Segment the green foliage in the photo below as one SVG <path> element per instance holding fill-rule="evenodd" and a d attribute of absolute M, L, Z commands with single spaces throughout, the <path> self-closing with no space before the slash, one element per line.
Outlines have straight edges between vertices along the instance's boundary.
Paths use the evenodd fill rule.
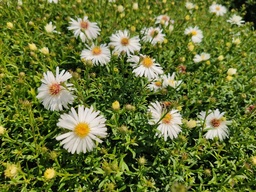
<path fill-rule="evenodd" d="M 1 145 L 0 156 L 0 191 L 126 191 L 256 191 L 255 181 L 256 161 L 255 141 L 256 127 L 255 117 L 256 69 L 255 64 L 256 34 L 249 22 L 239 27 L 226 22 L 236 11 L 230 12 L 218 17 L 209 12 L 209 7 L 213 1 L 198 0 L 193 2 L 198 7 L 190 11 L 185 8 L 185 1 L 154 1 L 144 0 L 138 1 L 138 10 L 132 10 L 133 1 L 116 0 L 115 4 L 105 0 L 81 1 L 60 0 L 57 4 L 49 3 L 45 0 L 23 0 L 23 5 L 18 5 L 17 1 L 0 1 L 0 18 L 1 22 L 0 45 L 0 125 L 5 128 L 5 133 L 0 134 Z M 153 57 L 163 68 L 166 74 L 176 72 L 177 79 L 183 81 L 178 90 L 171 87 L 155 92 L 147 90 L 148 80 L 134 75 L 125 55 L 112 55 L 111 61 L 105 66 L 92 66 L 80 59 L 81 51 L 87 47 L 68 30 L 70 18 L 81 18 L 86 15 L 102 29 L 100 35 L 96 40 L 98 44 L 109 43 L 109 36 L 119 30 L 129 29 L 131 36 L 139 35 L 142 39 L 140 32 L 144 27 L 156 26 L 155 18 L 162 14 L 167 14 L 174 20 L 173 31 L 162 25 L 166 40 L 161 44 L 142 43 L 141 53 Z M 91 152 L 84 154 L 69 154 L 55 138 L 63 132 L 56 124 L 61 114 L 67 113 L 69 109 L 59 112 L 47 111 L 36 97 L 44 71 L 55 71 L 57 66 L 70 72 L 73 77 L 69 82 L 74 84 L 76 98 L 72 106 L 76 108 L 81 104 L 88 107 L 93 106 L 107 119 L 108 137 Z M 149 115 L 147 110 L 149 103 L 156 101 L 169 101 L 174 109 L 179 109 L 183 119 L 182 130 L 177 139 L 164 141 L 162 137 L 156 137 L 156 126 L 148 124 Z M 202 132 L 202 126 L 198 124 L 193 128 L 189 128 L 187 120 L 198 120 L 199 112 L 219 108 L 231 122 L 229 138 L 221 141 L 217 138 L 213 140 L 207 140 Z M 191 44 L 190 38 L 184 34 L 185 28 L 197 25 L 203 32 L 204 38 L 200 44 Z M 194 56 L 203 52 L 211 53 L 210 60 L 198 63 L 193 62 Z M 15 176 L 7 177 L 8 163 L 16 164 L 18 170 Z M 52 21 L 59 33 L 47 33 L 43 27 Z M 47 179 L 44 175 L 47 168 L 52 168 L 57 172 L 53 178 Z M 237 74 L 227 78 L 228 68 L 237 68 Z M 114 101 L 119 101 L 121 110 L 113 110 L 111 106 Z M 49 50 L 49 54 L 43 54 L 40 50 L 46 46 Z M 125 8 L 123 13 L 117 11 L 118 4 Z M 28 47 L 33 43 L 37 46 L 35 51 Z M 231 6 L 224 1 L 222 5 Z M 195 48 L 189 50 L 190 44 Z"/>

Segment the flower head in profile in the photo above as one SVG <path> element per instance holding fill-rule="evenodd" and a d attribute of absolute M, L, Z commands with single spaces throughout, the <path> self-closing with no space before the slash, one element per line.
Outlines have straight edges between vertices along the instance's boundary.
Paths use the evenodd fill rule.
<path fill-rule="evenodd" d="M 240 26 L 246 22 L 242 20 L 242 17 L 235 14 L 234 15 L 230 17 L 227 21 L 228 22 L 234 25 Z"/>
<path fill-rule="evenodd" d="M 93 107 L 88 108 L 83 106 L 79 106 L 77 111 L 72 107 L 70 112 L 62 115 L 61 116 L 56 126 L 69 130 L 70 131 L 56 137 L 58 141 L 62 140 L 60 144 L 67 150 L 73 154 L 76 152 L 78 154 L 81 152 L 85 153 L 93 150 L 95 146 L 94 140 L 100 143 L 103 141 L 99 138 L 105 138 L 107 135 L 107 129 L 105 125 L 106 119 L 101 115 L 99 111 L 94 111 Z"/>
<path fill-rule="evenodd" d="M 163 70 L 160 64 L 156 63 L 154 59 L 148 56 L 144 55 L 137 56 L 133 55 L 134 56 L 130 56 L 127 61 L 133 64 L 130 65 L 134 68 L 133 73 L 137 76 L 143 77 L 147 77 L 148 79 L 152 79 L 156 78 L 160 75 L 163 74 Z"/>
<path fill-rule="evenodd" d="M 116 32 L 117 33 L 111 35 L 110 40 L 111 41 L 109 45 L 114 47 L 114 52 L 121 53 L 126 53 L 129 57 L 129 55 L 134 54 L 135 51 L 140 51 L 141 47 L 139 40 L 140 42 L 140 40 L 138 36 L 132 37 L 131 38 L 128 30 L 120 31 L 120 30 Z"/>
<path fill-rule="evenodd" d="M 204 52 L 200 54 L 197 54 L 195 55 L 193 60 L 195 63 L 199 63 L 199 62 L 208 60 L 210 58 L 210 54 Z"/>
<path fill-rule="evenodd" d="M 108 63 L 110 61 L 111 57 L 110 51 L 108 47 L 104 44 L 102 44 L 99 46 L 92 44 L 92 46 L 91 47 L 87 46 L 87 49 L 82 50 L 81 57 L 83 59 L 87 61 L 92 61 L 92 64 L 95 65 L 104 65 Z"/>
<path fill-rule="evenodd" d="M 166 76 L 166 74 L 162 76 L 163 80 L 163 87 L 165 87 L 169 86 L 175 88 L 175 89 L 179 87 L 182 82 L 181 80 L 177 81 L 175 81 L 175 72 L 174 74 L 173 72 L 171 76 L 169 72 Z"/>
<path fill-rule="evenodd" d="M 161 104 L 161 103 L 157 101 L 152 103 L 151 103 L 148 109 L 148 113 L 149 112 L 151 116 L 149 120 L 149 123 L 150 125 L 154 125 L 158 124 L 157 129 L 160 132 L 156 134 L 160 137 L 164 137 L 165 142 L 169 136 L 172 139 L 177 138 L 179 133 L 181 132 L 181 128 L 180 126 L 182 123 L 182 117 L 180 113 L 176 110 L 173 109 L 169 111 L 169 110 L 162 105 Z"/>
<path fill-rule="evenodd" d="M 74 35 L 77 39 L 78 35 L 82 41 L 83 42 L 85 42 L 88 38 L 89 40 L 97 38 L 100 32 L 100 28 L 98 27 L 97 23 L 89 21 L 87 16 L 83 16 L 85 17 L 83 19 L 79 18 L 76 20 L 71 18 L 70 25 L 68 28 L 68 29 L 73 31 Z"/>
<path fill-rule="evenodd" d="M 71 87 L 74 85 L 65 82 L 72 77 L 70 73 L 63 70 L 59 73 L 59 67 L 57 67 L 56 70 L 56 77 L 50 70 L 43 74 L 44 78 L 40 81 L 42 81 L 42 85 L 38 88 L 38 95 L 36 96 L 43 104 L 46 109 L 54 111 L 58 111 L 63 110 L 63 107 L 68 109 L 68 104 L 72 104 L 74 100 L 75 96 L 73 96 L 71 91 L 75 89 Z"/>
<path fill-rule="evenodd" d="M 156 22 L 154 23 L 159 24 L 161 24 L 167 26 L 168 26 L 170 22 L 173 24 L 173 21 L 171 21 L 169 16 L 167 15 L 158 15 L 160 16 L 156 17 Z"/>
<path fill-rule="evenodd" d="M 192 37 L 192 42 L 196 43 L 200 43 L 201 42 L 203 38 L 203 34 L 201 30 L 196 26 L 194 27 L 189 27 L 185 29 L 185 35 L 191 35 Z"/>
<path fill-rule="evenodd" d="M 213 3 L 209 8 L 210 9 L 210 13 L 213 13 L 217 15 L 215 16 L 223 16 L 227 11 L 226 7 L 222 5 Z"/>
<path fill-rule="evenodd" d="M 57 27 L 53 25 L 52 22 L 48 22 L 50 23 L 46 24 L 44 28 L 47 33 L 60 33 L 55 30 L 56 28 Z"/>
<path fill-rule="evenodd" d="M 204 126 L 204 127 L 207 131 L 207 133 L 205 135 L 206 139 L 213 139 L 216 137 L 218 137 L 221 141 L 226 138 L 228 138 L 229 131 L 227 125 L 231 123 L 231 121 L 226 121 L 226 119 L 224 116 L 224 112 L 222 113 L 220 113 L 219 109 L 215 109 L 217 110 L 212 111 L 208 114 L 205 113 L 207 112 L 201 112 L 199 116 L 198 116 L 201 121 L 205 123 Z"/>
<path fill-rule="evenodd" d="M 155 27 L 149 27 L 151 28 L 146 28 L 142 29 L 141 34 L 143 35 L 142 40 L 142 41 L 146 42 L 150 42 L 152 45 L 156 45 L 158 43 L 162 43 L 164 40 L 165 34 L 162 33 L 162 29 L 158 28 L 160 27 L 153 28 Z"/>

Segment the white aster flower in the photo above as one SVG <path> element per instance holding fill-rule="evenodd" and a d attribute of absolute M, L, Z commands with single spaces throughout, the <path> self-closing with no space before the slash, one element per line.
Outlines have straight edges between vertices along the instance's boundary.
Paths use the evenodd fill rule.
<path fill-rule="evenodd" d="M 62 140 L 60 144 L 67 150 L 73 154 L 76 152 L 78 154 L 81 152 L 85 153 L 93 150 L 95 146 L 94 140 L 100 143 L 103 141 L 99 138 L 105 138 L 107 135 L 107 129 L 105 125 L 106 119 L 101 115 L 99 111 L 94 111 L 93 108 L 94 107 L 86 108 L 83 106 L 78 106 L 78 112 L 72 107 L 70 112 L 62 115 L 61 116 L 56 126 L 69 130 L 69 132 L 63 134 L 55 138 L 58 140 Z"/>
<path fill-rule="evenodd" d="M 143 35 L 142 40 L 145 42 L 149 42 L 153 45 L 157 44 L 158 43 L 162 43 L 164 40 L 165 34 L 162 33 L 162 29 L 161 29 L 158 27 L 155 28 L 151 27 L 150 28 L 146 28 L 142 29 L 141 34 Z"/>
<path fill-rule="evenodd" d="M 246 22 L 242 20 L 242 17 L 235 14 L 234 15 L 230 17 L 227 21 L 228 22 L 234 25 L 236 25 L 240 26 Z"/>
<path fill-rule="evenodd" d="M 156 18 L 156 22 L 154 23 L 158 24 L 162 24 L 166 26 L 168 26 L 170 21 L 170 17 L 166 15 L 161 15 Z"/>
<path fill-rule="evenodd" d="M 150 104 L 148 110 L 151 115 L 151 117 L 149 120 L 149 124 L 152 125 L 158 124 L 157 130 L 159 130 L 159 133 L 156 134 L 160 137 L 164 137 L 165 142 L 166 141 L 168 136 L 172 139 L 177 138 L 179 133 L 181 132 L 181 129 L 180 125 L 182 124 L 182 117 L 178 110 L 173 110 L 167 111 L 167 110 L 160 102 L 156 101 L 156 102 Z"/>
<path fill-rule="evenodd" d="M 211 13 L 213 13 L 217 15 L 218 16 L 223 16 L 227 11 L 226 7 L 218 4 L 213 3 L 215 4 L 212 4 L 209 8 Z"/>
<path fill-rule="evenodd" d="M 193 60 L 195 63 L 199 63 L 199 62 L 208 60 L 210 58 L 210 54 L 206 53 L 202 52 L 204 53 L 199 54 L 201 55 L 197 54 L 195 55 Z"/>
<path fill-rule="evenodd" d="M 127 54 L 129 56 L 130 54 L 134 54 L 135 51 L 139 51 L 141 48 L 141 46 L 139 42 L 140 40 L 138 36 L 137 36 L 130 38 L 130 35 L 128 30 L 120 31 L 120 30 L 116 32 L 117 33 L 111 35 L 110 40 L 111 41 L 109 44 L 110 46 L 114 46 L 114 52 L 116 52 L 119 54 L 123 52 Z"/>
<path fill-rule="evenodd" d="M 194 27 L 189 27 L 185 29 L 185 35 L 191 35 L 192 37 L 192 42 L 196 43 L 200 43 L 202 41 L 203 35 L 202 31 L 196 26 Z"/>
<path fill-rule="evenodd" d="M 169 72 L 167 75 L 164 75 L 162 76 L 163 80 L 163 87 L 165 87 L 169 86 L 175 88 L 175 89 L 179 87 L 182 82 L 181 80 L 179 81 L 175 81 L 175 73 L 171 73 L 173 74 L 171 76 Z"/>
<path fill-rule="evenodd" d="M 189 10 L 191 10 L 195 8 L 195 5 L 194 4 L 190 2 L 186 2 L 185 7 Z"/>
<path fill-rule="evenodd" d="M 56 28 L 57 27 L 53 25 L 52 22 L 48 22 L 50 23 L 46 24 L 44 28 L 46 32 L 51 33 L 55 32 L 56 33 L 60 33 L 55 30 Z"/>
<path fill-rule="evenodd" d="M 155 92 L 164 87 L 162 85 L 163 79 L 159 77 L 160 78 L 157 78 L 150 82 L 151 83 L 147 86 L 151 91 L 155 91 Z"/>
<path fill-rule="evenodd" d="M 218 137 L 221 141 L 226 138 L 228 138 L 229 131 L 227 125 L 231 123 L 231 121 L 226 121 L 225 117 L 222 115 L 224 115 L 224 111 L 222 114 L 218 109 L 215 110 L 208 114 L 205 113 L 207 112 L 201 112 L 199 116 L 200 120 L 205 123 L 205 128 L 207 131 L 207 133 L 205 135 L 206 139 L 213 139 L 216 137 Z"/>
<path fill-rule="evenodd" d="M 49 3 L 53 3 L 57 4 L 58 2 L 58 0 L 48 0 Z"/>
<path fill-rule="evenodd" d="M 148 56 L 144 55 L 140 55 L 140 57 L 138 56 L 130 56 L 127 61 L 133 63 L 130 65 L 134 68 L 133 73 L 135 73 L 136 76 L 145 77 L 149 78 L 147 79 L 152 79 L 156 78 L 160 75 L 163 74 L 163 70 L 160 64 L 156 63 L 154 59 Z"/>
<path fill-rule="evenodd" d="M 42 81 L 42 85 L 38 88 L 38 95 L 36 96 L 43 104 L 46 109 L 54 111 L 58 111 L 63 110 L 63 107 L 68 109 L 68 104 L 72 104 L 74 100 L 75 96 L 73 96 L 71 92 L 75 88 L 72 88 L 73 84 L 69 84 L 65 82 L 72 77 L 70 73 L 63 70 L 59 73 L 59 67 L 57 67 L 56 70 L 56 77 L 50 70 L 43 74 L 44 78 L 40 81 Z"/>
<path fill-rule="evenodd" d="M 90 40 L 92 39 L 96 39 L 100 32 L 100 28 L 98 27 L 97 23 L 89 21 L 87 16 L 83 16 L 85 17 L 83 19 L 79 18 L 76 20 L 75 20 L 71 18 L 70 27 L 69 25 L 68 29 L 73 31 L 76 38 L 79 36 L 83 43 L 84 42 L 88 39 Z"/>
<path fill-rule="evenodd" d="M 97 46 L 93 44 L 91 47 L 87 46 L 88 49 L 84 49 L 81 54 L 81 58 L 87 60 L 92 61 L 93 65 L 103 65 L 107 64 L 110 60 L 111 56 L 109 48 L 104 44 L 102 44 L 99 46 Z"/>

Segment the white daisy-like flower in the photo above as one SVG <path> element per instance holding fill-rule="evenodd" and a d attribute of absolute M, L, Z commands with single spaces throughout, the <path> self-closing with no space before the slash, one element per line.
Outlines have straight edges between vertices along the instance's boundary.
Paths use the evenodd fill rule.
<path fill-rule="evenodd" d="M 242 17 L 235 14 L 234 15 L 230 17 L 227 21 L 228 22 L 234 25 L 236 25 L 240 26 L 246 22 L 242 20 Z"/>
<path fill-rule="evenodd" d="M 42 81 L 42 85 L 38 88 L 38 95 L 36 96 L 42 103 L 46 109 L 54 111 L 58 111 L 63 110 L 63 107 L 68 109 L 68 104 L 72 104 L 74 100 L 75 96 L 73 96 L 71 91 L 75 89 L 71 87 L 73 86 L 73 84 L 67 83 L 65 82 L 72 77 L 70 73 L 63 70 L 59 73 L 59 67 L 57 67 L 56 70 L 56 77 L 50 70 L 43 74 L 44 78 L 40 81 Z"/>
<path fill-rule="evenodd" d="M 100 33 L 100 29 L 97 24 L 97 23 L 89 21 L 87 16 L 83 16 L 85 17 L 83 19 L 79 18 L 76 20 L 75 20 L 71 18 L 70 27 L 69 25 L 68 29 L 73 31 L 74 35 L 77 38 L 79 36 L 83 43 L 84 42 L 88 39 L 90 40 L 92 39 L 96 39 L 97 37 Z"/>
<path fill-rule="evenodd" d="M 46 24 L 44 28 L 46 32 L 51 33 L 60 33 L 55 30 L 56 28 L 57 27 L 53 25 L 52 22 L 48 22 L 50 23 Z"/>
<path fill-rule="evenodd" d="M 147 87 L 152 91 L 157 91 L 162 88 L 164 87 L 162 85 L 163 79 L 159 77 L 160 78 L 157 78 L 150 82 L 150 83 Z"/>
<path fill-rule="evenodd" d="M 152 79 L 156 78 L 160 75 L 163 74 L 163 70 L 160 64 L 156 63 L 154 59 L 148 56 L 144 55 L 137 56 L 133 55 L 135 56 L 130 56 L 127 61 L 133 63 L 130 65 L 134 68 L 133 73 L 137 76 L 143 77 L 147 77 L 148 79 Z"/>
<path fill-rule="evenodd" d="M 206 53 L 202 52 L 204 53 L 198 54 L 195 55 L 193 60 L 195 63 L 199 63 L 199 62 L 208 60 L 210 58 L 210 54 Z"/>
<path fill-rule="evenodd" d="M 57 4 L 58 2 L 58 0 L 48 0 L 49 3 L 53 3 Z"/>
<path fill-rule="evenodd" d="M 111 35 L 110 40 L 111 41 L 109 44 L 110 46 L 114 46 L 114 52 L 116 52 L 119 54 L 123 52 L 127 54 L 128 56 L 132 54 L 134 54 L 135 51 L 139 51 L 141 49 L 140 40 L 138 36 L 137 36 L 130 38 L 130 35 L 128 30 L 126 30 L 122 31 L 120 30 L 116 32 L 117 33 Z"/>
<path fill-rule="evenodd" d="M 170 17 L 167 15 L 161 15 L 157 17 L 156 18 L 156 22 L 154 23 L 158 24 L 162 24 L 166 26 L 168 26 L 170 21 Z"/>
<path fill-rule="evenodd" d="M 151 116 L 151 117 L 149 120 L 149 124 L 152 125 L 158 124 L 157 130 L 159 130 L 159 133 L 156 134 L 160 137 L 164 137 L 165 142 L 166 141 L 168 136 L 169 137 L 172 139 L 177 138 L 179 133 L 181 132 L 181 128 L 180 126 L 182 123 L 182 117 L 178 110 L 173 110 L 168 111 L 160 102 L 156 101 L 156 102 L 150 104 L 148 110 Z"/>
<path fill-rule="evenodd" d="M 93 44 L 91 47 L 87 46 L 88 49 L 84 49 L 81 54 L 81 58 L 87 60 L 92 61 L 92 64 L 95 65 L 103 65 L 107 64 L 110 60 L 111 58 L 111 54 L 109 48 L 104 44 L 99 45 L 101 46 L 97 46 Z"/>
<path fill-rule="evenodd" d="M 196 26 L 194 27 L 189 27 L 185 29 L 185 35 L 191 35 L 192 37 L 192 42 L 196 43 L 200 43 L 202 41 L 203 35 L 202 31 Z"/>
<path fill-rule="evenodd" d="M 158 28 L 160 27 L 153 28 L 155 27 L 149 27 L 151 28 L 146 28 L 142 29 L 141 34 L 143 35 L 142 40 L 142 41 L 146 42 L 150 42 L 153 46 L 154 45 L 158 43 L 162 43 L 164 40 L 165 34 L 162 33 L 162 29 Z"/>
<path fill-rule="evenodd" d="M 182 82 L 182 80 L 176 81 L 175 80 L 175 72 L 174 74 L 173 72 L 171 76 L 169 72 L 166 76 L 166 74 L 162 76 L 163 80 L 163 87 L 165 87 L 169 86 L 175 88 L 175 89 L 179 87 Z"/>
<path fill-rule="evenodd" d="M 70 130 L 68 132 L 56 137 L 56 140 L 62 140 L 60 144 L 67 150 L 73 154 L 76 152 L 78 154 L 81 152 L 85 153 L 93 150 L 95 146 L 94 140 L 100 143 L 103 141 L 99 138 L 105 138 L 107 135 L 107 129 L 105 124 L 106 120 L 100 113 L 99 111 L 94 111 L 93 107 L 87 108 L 83 106 L 78 106 L 78 112 L 72 107 L 70 112 L 62 115 L 61 116 L 56 126 Z"/>
<path fill-rule="evenodd" d="M 217 16 L 223 16 L 227 11 L 226 7 L 222 5 L 218 4 L 214 4 L 216 3 L 212 4 L 209 8 L 211 13 L 217 14 L 215 15 Z"/>
<path fill-rule="evenodd" d="M 205 113 L 207 112 L 201 112 L 199 116 L 200 120 L 206 124 L 204 125 L 207 132 L 205 135 L 206 139 L 213 139 L 216 137 L 218 137 L 221 141 L 224 139 L 229 137 L 229 130 L 227 126 L 227 125 L 231 123 L 231 121 L 226 121 L 226 119 L 224 116 L 224 112 L 222 113 L 220 113 L 219 109 L 215 109 L 217 110 L 212 111 L 208 114 Z"/>
<path fill-rule="evenodd" d="M 190 2 L 186 2 L 185 7 L 189 10 L 191 10 L 195 8 L 195 5 L 194 4 Z"/>

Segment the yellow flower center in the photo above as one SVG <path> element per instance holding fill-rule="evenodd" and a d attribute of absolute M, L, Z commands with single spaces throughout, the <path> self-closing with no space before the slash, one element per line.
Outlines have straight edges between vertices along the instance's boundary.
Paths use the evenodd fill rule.
<path fill-rule="evenodd" d="M 219 119 L 213 119 L 211 120 L 211 124 L 214 128 L 218 128 L 220 126 L 221 122 L 221 120 Z"/>
<path fill-rule="evenodd" d="M 123 46 L 127 46 L 129 43 L 129 39 L 125 37 L 121 39 L 121 43 Z"/>
<path fill-rule="evenodd" d="M 162 83 L 160 81 L 156 81 L 158 82 L 155 82 L 155 84 L 157 87 L 161 87 Z"/>
<path fill-rule="evenodd" d="M 216 8 L 216 11 L 220 11 L 220 7 L 218 5 Z"/>
<path fill-rule="evenodd" d="M 82 138 L 86 137 L 89 133 L 90 132 L 90 128 L 88 124 L 83 122 L 81 122 L 77 124 L 74 129 L 75 134 L 81 138 Z"/>
<path fill-rule="evenodd" d="M 49 91 L 51 95 L 58 95 L 60 93 L 61 89 L 61 88 L 60 84 L 56 83 L 55 83 L 51 85 L 50 84 Z"/>
<path fill-rule="evenodd" d="M 153 64 L 153 60 L 149 57 L 145 57 L 144 59 L 143 57 L 142 64 L 143 66 L 147 68 L 150 68 Z"/>
<path fill-rule="evenodd" d="M 169 113 L 168 112 L 162 120 L 162 123 L 167 124 L 169 124 L 173 118 L 171 114 Z"/>
<path fill-rule="evenodd" d="M 194 30 L 191 32 L 192 36 L 193 36 L 197 35 L 197 31 Z"/>
<path fill-rule="evenodd" d="M 80 26 L 82 29 L 86 30 L 88 27 L 89 26 L 88 22 L 84 21 L 81 21 Z"/>
<path fill-rule="evenodd" d="M 97 55 L 101 54 L 102 51 L 100 47 L 97 46 L 92 49 L 92 53 L 93 55 Z"/>

